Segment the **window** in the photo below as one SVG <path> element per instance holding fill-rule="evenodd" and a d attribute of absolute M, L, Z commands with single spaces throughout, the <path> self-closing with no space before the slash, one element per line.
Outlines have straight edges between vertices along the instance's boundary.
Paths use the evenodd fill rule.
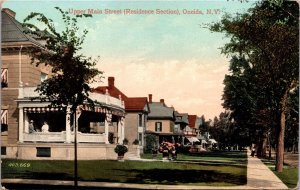
<path fill-rule="evenodd" d="M 37 148 L 37 152 L 36 156 L 39 157 L 51 157 L 51 148 L 49 147 L 37 147 L 36 150 Z"/>
<path fill-rule="evenodd" d="M 8 110 L 4 109 L 1 109 L 1 132 L 4 132 L 8 130 Z"/>
<path fill-rule="evenodd" d="M 41 82 L 45 81 L 48 77 L 48 75 L 44 73 L 41 73 L 40 80 Z"/>
<path fill-rule="evenodd" d="M 6 147 L 1 147 L 1 155 L 6 155 Z"/>
<path fill-rule="evenodd" d="M 155 125 L 155 131 L 157 132 L 161 132 L 162 130 L 162 122 L 156 122 Z"/>
<path fill-rule="evenodd" d="M 139 119 L 138 123 L 141 128 L 143 125 L 143 117 L 142 116 L 144 115 L 140 114 L 138 116 L 138 121 Z"/>
<path fill-rule="evenodd" d="M 7 68 L 3 68 L 2 70 L 1 68 L 1 88 L 9 87 L 8 86 L 8 69 Z"/>
<path fill-rule="evenodd" d="M 179 127 L 180 127 L 177 123 L 174 127 L 174 132 L 177 133 L 179 132 Z"/>

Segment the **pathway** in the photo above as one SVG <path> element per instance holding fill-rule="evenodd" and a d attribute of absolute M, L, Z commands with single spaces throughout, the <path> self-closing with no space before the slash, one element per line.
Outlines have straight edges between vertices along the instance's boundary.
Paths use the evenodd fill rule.
<path fill-rule="evenodd" d="M 250 152 L 247 153 L 248 157 L 247 174 L 247 188 L 258 189 L 288 189 L 288 188 L 271 170 L 259 159 L 258 158 L 249 156 Z"/>

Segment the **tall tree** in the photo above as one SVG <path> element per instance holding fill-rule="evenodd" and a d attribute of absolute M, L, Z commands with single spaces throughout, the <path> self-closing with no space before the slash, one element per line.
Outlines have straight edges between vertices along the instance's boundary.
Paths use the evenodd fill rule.
<path fill-rule="evenodd" d="M 54 7 L 61 13 L 63 22 L 65 26 L 64 30 L 58 31 L 55 27 L 54 22 L 41 13 L 32 13 L 25 18 L 23 26 L 29 29 L 25 31 L 34 37 L 46 41 L 46 43 L 43 51 L 37 49 L 31 52 L 32 59 L 32 63 L 36 63 L 37 66 L 41 64 L 50 65 L 52 69 L 53 76 L 45 80 L 37 87 L 37 91 L 40 93 L 40 97 L 44 100 L 51 101 L 52 106 L 67 106 L 75 115 L 74 156 L 74 185 L 78 186 L 77 167 L 77 145 L 76 108 L 85 102 L 89 102 L 94 106 L 93 102 L 89 97 L 89 93 L 91 90 L 89 84 L 94 81 L 96 77 L 101 75 L 103 73 L 94 67 L 98 60 L 94 60 L 90 57 L 86 57 L 80 53 L 81 47 L 88 32 L 87 30 L 81 31 L 77 24 L 78 23 L 78 19 L 91 16 L 92 15 L 82 15 L 70 16 L 69 11 L 64 11 L 57 7 Z M 28 21 L 34 21 L 45 26 L 45 29 L 41 29 Z"/>
<path fill-rule="evenodd" d="M 255 86 L 259 88 L 262 96 L 267 104 L 258 104 L 260 112 L 262 110 L 270 115 L 274 116 L 275 126 L 277 133 L 277 147 L 276 170 L 282 173 L 283 167 L 284 141 L 284 136 L 286 120 L 286 114 L 288 110 L 288 105 L 289 91 L 298 86 L 299 43 L 298 39 L 299 35 L 299 8 L 297 2 L 283 1 L 270 1 L 257 2 L 254 8 L 249 9 L 247 13 L 239 14 L 234 17 L 226 14 L 220 23 L 213 24 L 210 28 L 212 31 L 223 32 L 232 40 L 222 48 L 222 53 L 229 55 L 243 57 L 247 60 L 255 70 Z M 260 117 L 258 114 L 254 117 Z"/>
<path fill-rule="evenodd" d="M 54 27 L 55 25 L 52 19 L 48 18 L 43 13 L 30 13 L 24 20 L 23 26 L 28 29 L 26 32 L 39 39 L 46 41 L 46 42 L 43 52 L 38 49 L 31 52 L 32 59 L 32 63 L 36 63 L 37 66 L 41 64 L 50 65 L 52 69 L 53 76 L 45 80 L 38 86 L 37 90 L 40 94 L 40 97 L 44 97 L 46 99 L 51 101 L 53 105 L 57 106 L 66 105 L 71 105 L 74 113 L 77 106 L 81 104 L 85 101 L 91 101 L 88 97 L 91 89 L 89 83 L 94 81 L 96 77 L 101 75 L 103 73 L 95 68 L 98 59 L 93 60 L 91 57 L 86 57 L 80 53 L 81 47 L 85 39 L 88 32 L 87 30 L 81 30 L 78 26 L 78 19 L 81 19 L 85 17 L 89 17 L 92 15 L 78 15 L 71 17 L 67 11 L 64 11 L 57 7 L 54 7 L 61 13 L 63 22 L 65 26 L 64 30 L 60 31 Z M 31 23 L 41 23 L 45 28 L 41 29 L 33 24 Z"/>

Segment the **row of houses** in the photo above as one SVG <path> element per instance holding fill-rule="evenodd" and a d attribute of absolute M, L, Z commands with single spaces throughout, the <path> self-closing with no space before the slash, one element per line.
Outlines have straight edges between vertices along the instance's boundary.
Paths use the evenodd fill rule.
<path fill-rule="evenodd" d="M 92 108 L 87 104 L 81 106 L 79 111 L 80 117 L 76 120 L 74 115 L 68 106 L 50 107 L 51 102 L 42 102 L 38 99 L 39 95 L 35 90 L 41 82 L 51 76 L 51 68 L 42 64 L 37 67 L 31 63 L 31 58 L 28 53 L 33 48 L 42 48 L 44 43 L 25 33 L 21 25 L 15 18 L 16 13 L 9 9 L 1 9 L 1 59 L 2 63 L 1 70 L 1 157 L 6 158 L 31 159 L 61 159 L 70 160 L 74 158 L 74 125 L 78 126 L 77 140 L 78 144 L 78 159 L 114 159 L 116 156 L 113 150 L 116 144 L 120 144 L 126 139 L 129 145 L 129 156 L 138 157 L 145 146 L 145 137 L 149 134 L 157 136 L 157 144 L 164 140 L 184 144 L 192 143 L 201 140 L 200 129 L 201 119 L 195 115 L 190 115 L 176 111 L 173 107 L 168 107 L 162 98 L 159 102 L 154 102 L 151 94 L 147 97 L 128 97 L 116 87 L 114 77 L 108 77 L 108 86 L 101 86 L 94 88 L 90 94 L 90 98 L 97 104 Z M 139 145 L 132 145 L 135 140 Z"/>

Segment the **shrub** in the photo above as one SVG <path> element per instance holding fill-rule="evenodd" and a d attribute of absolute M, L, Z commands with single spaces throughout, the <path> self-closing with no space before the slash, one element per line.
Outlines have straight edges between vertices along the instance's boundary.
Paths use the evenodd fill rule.
<path fill-rule="evenodd" d="M 139 145 L 139 140 L 137 139 L 135 139 L 132 144 L 137 145 Z"/>
<path fill-rule="evenodd" d="M 128 141 L 129 142 L 127 138 L 124 138 L 123 143 L 124 145 L 128 145 Z"/>
<path fill-rule="evenodd" d="M 124 145 L 117 145 L 114 150 L 118 155 L 121 154 L 126 154 L 124 153 L 128 152 L 128 148 Z"/>

